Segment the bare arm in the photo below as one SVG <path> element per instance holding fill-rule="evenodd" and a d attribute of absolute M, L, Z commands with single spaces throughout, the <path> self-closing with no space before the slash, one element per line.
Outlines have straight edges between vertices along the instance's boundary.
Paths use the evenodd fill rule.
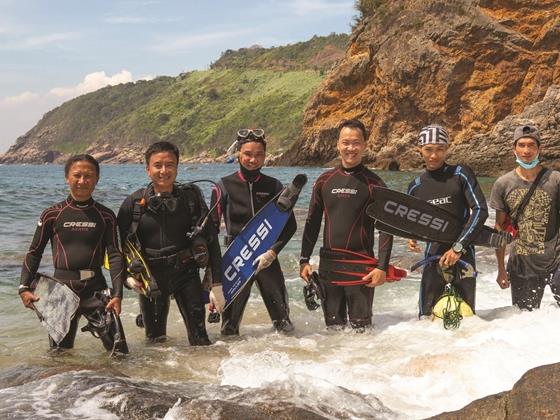
<path fill-rule="evenodd" d="M 508 276 L 505 265 L 505 255 L 506 251 L 504 247 L 496 249 L 495 251 L 498 268 L 498 273 L 496 281 L 501 288 L 504 289 L 509 287 L 509 281 Z M 496 216 L 495 229 L 499 231 L 503 231 L 505 226 L 506 218 L 507 216 L 505 212 L 496 209 Z"/>

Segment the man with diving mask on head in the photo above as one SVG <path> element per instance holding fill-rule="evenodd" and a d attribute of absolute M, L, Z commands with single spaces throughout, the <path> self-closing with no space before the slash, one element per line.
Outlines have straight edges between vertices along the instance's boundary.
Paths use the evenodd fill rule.
<path fill-rule="evenodd" d="M 217 234 L 212 223 L 206 223 L 208 210 L 200 190 L 193 184 L 176 184 L 179 151 L 174 144 L 163 141 L 152 144 L 145 153 L 147 174 L 151 180 L 150 184 L 126 198 L 121 207 L 117 218 L 122 241 L 126 252 L 127 246 L 132 255 L 129 272 L 144 270 L 152 275 L 155 283 L 146 290 L 130 276 L 127 282 L 128 286 L 140 291 L 139 302 L 147 339 L 151 341 L 160 341 L 166 338 L 166 327 L 171 294 L 174 297 L 188 332 L 188 340 L 191 345 L 209 345 L 204 316 L 203 288 L 198 269 L 208 266 L 211 276 L 210 301 L 220 312 L 225 304 L 221 284 L 221 256 Z"/>
<path fill-rule="evenodd" d="M 214 210 L 211 214 L 215 227 L 219 230 L 221 219 L 223 218 L 226 230 L 225 245 L 228 246 L 256 214 L 283 189 L 282 183 L 277 179 L 262 173 L 266 155 L 266 145 L 264 129 L 242 129 L 237 132 L 236 147 L 240 166 L 238 171 L 220 179 L 212 193 L 211 206 Z M 275 330 L 282 333 L 291 333 L 294 328 L 289 316 L 289 305 L 284 276 L 277 256 L 294 234 L 297 227 L 293 212 L 278 239 L 272 247 L 257 257 L 256 273 L 224 312 L 221 330 L 222 335 L 239 335 L 239 327 L 250 295 L 252 283 L 256 282 Z"/>

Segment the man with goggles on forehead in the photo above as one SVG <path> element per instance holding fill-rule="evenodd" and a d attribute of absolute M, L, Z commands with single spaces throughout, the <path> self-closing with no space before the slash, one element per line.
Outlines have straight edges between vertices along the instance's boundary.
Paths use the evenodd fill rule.
<path fill-rule="evenodd" d="M 130 241 L 142 254 L 157 284 L 159 295 L 139 295 L 139 301 L 146 337 L 151 341 L 163 341 L 166 337 L 166 325 L 169 308 L 170 296 L 173 295 L 187 328 L 189 344 L 194 345 L 211 345 L 206 332 L 204 314 L 203 290 L 198 269 L 207 264 L 211 272 L 212 282 L 211 301 L 219 311 L 224 307 L 224 300 L 221 283 L 221 256 L 217 234 L 212 223 L 206 223 L 200 232 L 200 221 L 209 212 L 200 190 L 192 184 L 180 185 L 175 183 L 180 153 L 174 144 L 163 141 L 152 144 L 145 153 L 146 163 L 146 170 L 151 182 L 148 186 L 137 191 L 125 199 L 118 214 L 118 223 L 123 243 Z M 204 249 L 204 258 L 200 258 L 199 245 L 201 241 Z"/>
<path fill-rule="evenodd" d="M 218 201 L 218 205 L 212 213 L 212 218 L 218 231 L 222 215 L 226 226 L 226 246 L 230 244 L 254 215 L 281 191 L 283 187 L 279 180 L 261 173 L 261 169 L 264 164 L 266 153 L 265 132 L 261 129 L 240 129 L 237 134 L 238 159 L 240 166 L 238 171 L 221 179 L 212 193 L 211 208 Z M 278 254 L 288 242 L 296 231 L 295 218 L 292 213 L 278 240 L 271 248 L 257 258 L 258 262 L 256 274 L 253 278 L 256 282 L 275 329 L 281 332 L 290 332 L 294 329 L 289 317 L 288 297 L 283 273 L 277 258 Z M 223 335 L 239 335 L 239 327 L 245 307 L 249 298 L 252 284 L 245 286 L 237 297 L 224 312 L 221 331 Z"/>

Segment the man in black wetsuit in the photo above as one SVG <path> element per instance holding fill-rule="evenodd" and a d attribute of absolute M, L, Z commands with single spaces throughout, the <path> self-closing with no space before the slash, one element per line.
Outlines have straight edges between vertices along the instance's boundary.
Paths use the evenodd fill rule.
<path fill-rule="evenodd" d="M 218 189 L 213 190 L 211 207 L 219 200 L 219 204 L 213 214 L 213 220 L 218 231 L 222 214 L 224 219 L 226 230 L 226 244 L 229 245 L 256 213 L 281 191 L 283 187 L 279 180 L 261 173 L 261 169 L 264 164 L 266 148 L 265 135 L 262 129 L 243 129 L 238 131 L 237 142 L 240 170 L 218 181 Z M 292 213 L 278 240 L 271 248 L 257 258 L 259 262 L 253 279 L 257 284 L 274 327 L 279 332 L 289 332 L 294 329 L 289 317 L 288 297 L 283 273 L 277 258 L 278 254 L 288 242 L 297 229 L 295 218 Z M 221 333 L 225 335 L 238 335 L 242 316 L 250 295 L 252 282 L 242 289 L 240 293 L 224 312 Z"/>
<path fill-rule="evenodd" d="M 39 298 L 31 290 L 47 243 L 51 240 L 53 263 L 55 268 L 54 277 L 71 288 L 80 297 L 80 306 L 76 315 L 72 320 L 69 332 L 58 345 L 49 336 L 50 346 L 68 349 L 73 347 L 80 317 L 82 314 L 89 320 L 100 312 L 104 314 L 103 305 L 107 311 L 113 310 L 118 315 L 121 311 L 122 290 L 124 275 L 123 257 L 119 249 L 116 220 L 113 212 L 93 199 L 92 194 L 99 179 L 99 164 L 91 155 L 77 155 L 68 159 L 64 168 L 66 181 L 71 192 L 67 199 L 48 208 L 41 215 L 31 245 L 23 263 L 19 293 L 24 305 L 30 309 Z M 107 284 L 101 269 L 104 262 L 105 253 L 108 254 L 112 284 L 111 298 L 105 306 L 95 293 L 107 289 Z M 103 343 L 107 350 L 115 350 L 126 353 L 128 350 L 123 340 L 121 348 L 113 349 L 115 329 L 111 328 L 102 338 Z M 89 270 L 88 278 L 81 280 Z"/>
<path fill-rule="evenodd" d="M 447 154 L 449 137 L 447 132 L 442 126 L 430 125 L 423 128 L 419 134 L 419 149 L 426 166 L 426 171 L 410 183 L 408 190 L 409 194 L 443 208 L 463 218 L 464 228 L 453 245 L 431 242 L 426 245 L 425 256 L 442 255 L 438 262 L 428 264 L 424 269 L 421 282 L 419 305 L 419 316 L 431 315 L 433 306 L 444 291 L 446 285 L 440 269 L 448 269 L 456 264 L 459 258 L 475 267 L 475 250 L 472 244 L 473 239 L 482 228 L 488 215 L 486 200 L 475 176 L 470 168 L 460 165 L 450 165 L 445 162 Z M 462 277 L 456 279 L 453 284 L 457 291 L 474 312 L 475 309 L 475 295 L 476 283 L 474 277 Z M 408 244 L 410 251 L 421 252 L 416 240 L 409 240 Z"/>
<path fill-rule="evenodd" d="M 145 153 L 146 170 L 151 182 L 148 186 L 137 191 L 125 199 L 120 208 L 117 219 L 123 243 L 128 240 L 141 252 L 154 277 L 161 295 L 157 296 L 149 296 L 139 295 L 139 302 L 146 336 L 149 341 L 162 341 L 166 339 L 166 329 L 171 295 L 173 295 L 187 329 L 189 344 L 194 345 L 210 345 L 205 326 L 205 311 L 203 297 L 203 289 L 199 273 L 201 262 L 194 258 L 199 251 L 195 246 L 202 239 L 206 248 L 206 262 L 210 267 L 212 282 L 211 300 L 220 311 L 224 301 L 221 284 L 221 257 L 218 239 L 212 223 L 207 223 L 197 237 L 190 235 L 209 211 L 197 186 L 188 183 L 186 187 L 175 184 L 179 159 L 179 150 L 174 144 L 163 141 L 152 144 Z"/>
<path fill-rule="evenodd" d="M 322 305 L 327 327 L 346 326 L 348 319 L 352 328 L 362 331 L 372 325 L 372 306 L 374 294 L 374 287 L 384 283 L 391 253 L 393 236 L 383 233 L 379 233 L 378 266 L 362 278 L 358 278 L 349 285 L 345 285 L 332 275 L 327 278 L 322 274 L 324 262 L 327 256 L 338 250 L 356 252 L 370 257 L 374 257 L 374 229 L 373 220 L 366 215 L 365 210 L 372 201 L 374 188 L 386 185 L 379 177 L 363 165 L 362 161 L 366 146 L 366 131 L 363 123 L 358 120 L 345 120 L 339 126 L 339 134 L 337 146 L 341 161 L 340 165 L 320 175 L 314 185 L 306 223 L 303 235 L 300 264 L 300 276 L 308 282 L 313 271 L 309 261 L 319 234 L 324 213 L 325 221 L 319 271 L 319 281 L 323 290 Z"/>

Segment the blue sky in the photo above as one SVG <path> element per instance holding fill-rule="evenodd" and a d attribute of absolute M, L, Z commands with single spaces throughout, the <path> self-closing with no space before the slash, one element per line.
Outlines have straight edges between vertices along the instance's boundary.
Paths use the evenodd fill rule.
<path fill-rule="evenodd" d="M 235 1 L 125 0 L 119 1 L 89 0 L 0 0 L 0 152 L 4 151 L 37 122 L 45 112 L 71 98 L 107 85 L 164 75 L 176 75 L 187 70 L 207 68 L 223 51 L 258 44 L 266 47 L 283 45 L 306 40 L 315 35 L 326 35 L 332 32 L 350 32 L 351 19 L 356 13 L 353 0 L 291 0 Z"/>

